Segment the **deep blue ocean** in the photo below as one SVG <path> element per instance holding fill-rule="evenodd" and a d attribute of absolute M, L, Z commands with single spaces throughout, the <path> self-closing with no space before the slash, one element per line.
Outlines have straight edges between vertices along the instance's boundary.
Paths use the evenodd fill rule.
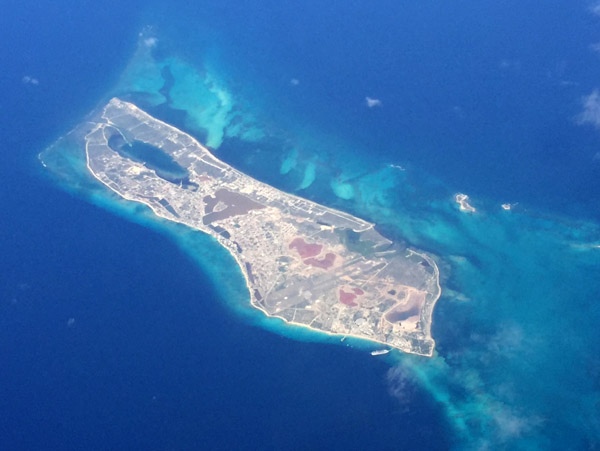
<path fill-rule="evenodd" d="M 466 1 L 458 2 L 339 1 L 205 1 L 191 2 L 83 1 L 40 2 L 7 0 L 0 16 L 0 198 L 3 206 L 0 221 L 0 450 L 79 449 L 325 449 L 329 450 L 466 449 L 595 449 L 600 446 L 600 337 L 597 332 L 600 264 L 600 103 L 584 108 L 600 85 L 600 18 L 589 1 Z M 158 39 L 151 64 L 168 64 L 177 83 L 198 72 L 231 94 L 249 129 L 269 137 L 258 141 L 228 134 L 214 146 L 216 156 L 274 186 L 380 223 L 387 233 L 439 257 L 444 294 L 435 309 L 433 332 L 439 354 L 431 360 L 411 357 L 375 358 L 359 346 L 295 337 L 240 314 L 230 304 L 243 304 L 243 281 L 233 261 L 209 239 L 194 236 L 119 207 L 48 173 L 39 162 L 37 155 L 70 130 L 111 93 L 150 91 L 149 59 L 140 57 L 140 34 Z M 176 109 L 162 116 L 204 140 L 217 139 L 205 123 L 182 120 L 178 112 L 194 108 L 195 93 L 171 90 Z M 455 208 L 452 195 L 467 192 L 479 215 L 467 215 Z M 367 108 L 365 98 L 379 99 L 382 104 Z M 502 203 L 514 204 L 510 213 L 499 208 Z"/>

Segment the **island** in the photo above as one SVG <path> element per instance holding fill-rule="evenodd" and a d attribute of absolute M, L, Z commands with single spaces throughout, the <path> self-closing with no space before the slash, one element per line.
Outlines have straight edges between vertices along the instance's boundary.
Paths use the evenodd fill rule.
<path fill-rule="evenodd" d="M 476 212 L 476 209 L 468 202 L 470 201 L 469 196 L 466 195 L 461 193 L 459 193 L 455 195 L 455 201 L 459 204 L 461 212 L 462 211 L 472 213 Z"/>
<path fill-rule="evenodd" d="M 145 204 L 158 216 L 210 234 L 232 254 L 245 278 L 252 306 L 269 316 L 322 333 L 367 340 L 409 353 L 432 356 L 435 343 L 431 336 L 432 312 L 441 292 L 438 267 L 431 256 L 401 243 L 390 241 L 379 233 L 373 224 L 348 214 L 284 192 L 252 178 L 218 159 L 194 138 L 172 126 L 151 116 L 130 102 L 113 98 L 89 117 L 82 126 L 82 143 L 85 147 L 87 168 L 96 179 L 124 199 Z"/>

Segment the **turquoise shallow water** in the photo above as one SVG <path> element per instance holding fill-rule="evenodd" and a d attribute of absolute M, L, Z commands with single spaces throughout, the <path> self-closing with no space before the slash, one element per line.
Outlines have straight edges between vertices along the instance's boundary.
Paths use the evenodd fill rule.
<path fill-rule="evenodd" d="M 458 448 L 582 449 L 595 444 L 600 432 L 600 346 L 596 326 L 600 313 L 597 300 L 600 289 L 600 230 L 597 224 L 536 209 L 534 205 L 516 204 L 509 212 L 500 207 L 501 201 L 469 193 L 476 213 L 461 212 L 454 200 L 456 189 L 423 169 L 372 151 L 363 143 L 325 132 L 317 125 L 269 116 L 268 98 L 255 106 L 234 85 L 235 74 L 225 75 L 223 59 L 187 60 L 162 46 L 153 33 L 141 37 L 139 47 L 112 94 L 130 99 L 153 114 L 201 138 L 218 157 L 253 176 L 279 188 L 352 213 L 377 223 L 384 233 L 434 254 L 440 264 L 444 294 L 435 309 L 433 335 L 437 342 L 437 354 L 431 359 L 393 353 L 385 357 L 389 390 L 400 406 L 410 405 L 410 386 L 424 390 L 443 412 Z M 67 188 L 82 194 L 113 211 L 171 235 L 213 281 L 229 308 L 250 323 L 299 340 L 334 343 L 334 339 L 292 328 L 264 317 L 249 307 L 243 281 L 232 258 L 207 236 L 156 220 L 144 208 L 123 204 L 82 175 L 81 152 L 60 142 L 41 157 Z M 370 350 L 368 343 L 344 342 L 355 348 Z"/>

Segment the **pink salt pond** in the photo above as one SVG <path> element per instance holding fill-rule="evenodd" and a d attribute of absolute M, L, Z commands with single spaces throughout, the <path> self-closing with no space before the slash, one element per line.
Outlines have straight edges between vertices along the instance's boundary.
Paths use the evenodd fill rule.
<path fill-rule="evenodd" d="M 340 288 L 339 293 L 340 302 L 345 305 L 352 307 L 359 305 L 355 303 L 354 300 L 357 297 L 356 294 L 345 292 L 342 288 L 341 290 Z"/>
<path fill-rule="evenodd" d="M 314 244 L 306 243 L 304 239 L 300 238 L 295 238 L 289 245 L 289 249 L 296 249 L 296 250 L 302 259 L 318 256 L 322 249 L 322 245 L 318 244 Z"/>

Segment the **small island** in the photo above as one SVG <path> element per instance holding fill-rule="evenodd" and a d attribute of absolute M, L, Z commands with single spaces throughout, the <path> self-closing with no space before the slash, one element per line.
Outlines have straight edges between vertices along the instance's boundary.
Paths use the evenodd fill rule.
<path fill-rule="evenodd" d="M 256 180 L 215 158 L 210 151 L 189 135 L 149 115 L 131 103 L 114 98 L 79 126 L 89 171 L 99 181 L 124 199 L 145 204 L 158 216 L 210 234 L 235 258 L 246 280 L 252 306 L 270 316 L 323 333 L 365 339 L 410 353 L 432 356 L 435 343 L 430 334 L 433 308 L 441 293 L 438 268 L 431 256 L 387 239 L 377 232 L 373 224 L 348 214 L 281 191 Z"/>
<path fill-rule="evenodd" d="M 459 193 L 455 195 L 455 201 L 459 204 L 461 212 L 462 211 L 472 213 L 476 212 L 476 209 L 468 202 L 470 201 L 469 196 L 464 194 Z"/>

